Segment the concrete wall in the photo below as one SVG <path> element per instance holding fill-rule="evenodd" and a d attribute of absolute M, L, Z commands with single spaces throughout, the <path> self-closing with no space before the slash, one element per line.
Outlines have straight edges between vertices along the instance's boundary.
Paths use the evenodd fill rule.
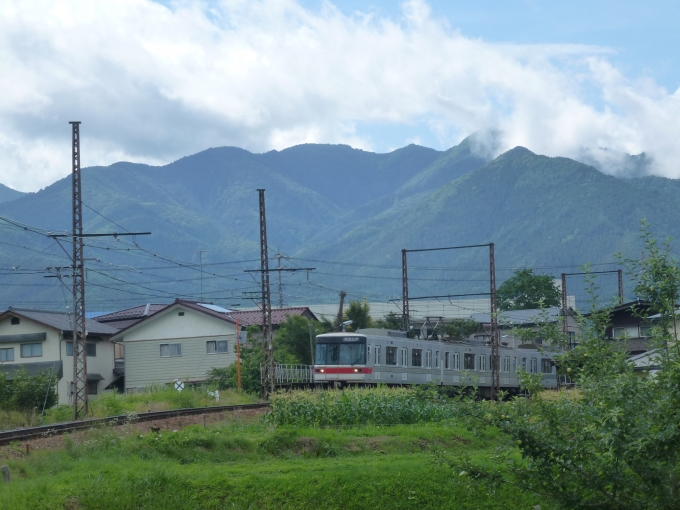
<path fill-rule="evenodd" d="M 125 345 L 125 385 L 127 391 L 138 390 L 153 384 L 169 384 L 177 379 L 188 382 L 204 381 L 211 368 L 225 368 L 236 361 L 235 348 L 235 325 L 199 312 L 181 306 L 177 306 L 155 315 L 120 335 L 115 340 L 123 340 Z M 228 353 L 207 354 L 206 342 L 214 340 L 228 340 Z M 182 343 L 182 356 L 160 357 L 160 344 L 173 344 Z"/>

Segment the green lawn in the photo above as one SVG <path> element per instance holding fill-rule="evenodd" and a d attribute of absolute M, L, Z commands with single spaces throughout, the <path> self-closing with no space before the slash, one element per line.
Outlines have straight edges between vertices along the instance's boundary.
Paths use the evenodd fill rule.
<path fill-rule="evenodd" d="M 386 427 L 368 426 L 338 429 L 271 427 L 258 421 L 251 423 L 225 423 L 206 428 L 191 426 L 176 432 L 170 431 L 122 434 L 121 428 L 92 431 L 86 438 L 67 442 L 64 450 L 38 453 L 29 458 L 9 461 L 13 476 L 12 483 L 1 488 L 0 509 L 66 508 L 137 509 L 228 508 L 276 509 L 281 508 L 393 508 L 530 509 L 538 503 L 543 510 L 553 507 L 541 498 L 506 485 L 492 491 L 484 483 L 453 473 L 442 459 L 466 455 L 480 462 L 487 462 L 502 439 L 492 430 L 474 435 L 454 425 L 445 423 Z"/>

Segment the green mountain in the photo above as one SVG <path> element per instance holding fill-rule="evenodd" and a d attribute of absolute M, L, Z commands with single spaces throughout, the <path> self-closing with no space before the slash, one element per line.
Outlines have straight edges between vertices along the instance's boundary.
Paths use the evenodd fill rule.
<path fill-rule="evenodd" d="M 234 147 L 212 148 L 161 167 L 125 163 L 83 169 L 84 227 L 88 233 L 152 231 L 150 236 L 86 239 L 88 278 L 87 303 L 90 310 L 113 310 L 143 302 L 165 302 L 175 297 L 200 298 L 228 306 L 253 304 L 246 298 L 259 290 L 259 276 L 242 271 L 259 267 L 259 221 L 257 188 L 266 188 L 268 243 L 272 257 L 278 249 L 292 258 L 278 261 L 286 268 L 314 267 L 315 271 L 284 272 L 281 276 L 285 303 L 335 302 L 338 289 L 349 291 L 351 299 L 364 296 L 376 301 L 400 296 L 401 250 L 495 242 L 499 282 L 512 274 L 513 267 L 530 266 L 555 275 L 589 262 L 604 264 L 615 262 L 614 252 L 629 257 L 640 256 L 639 221 L 647 217 L 658 237 L 679 236 L 680 228 L 674 220 L 675 205 L 680 197 L 680 181 L 651 177 L 621 179 L 606 175 L 594 168 L 566 158 L 547 158 L 518 147 L 490 161 L 478 153 L 474 136 L 444 152 L 411 145 L 384 155 L 338 146 L 308 144 L 258 155 Z M 4 224 L 0 261 L 4 283 L 0 291 L 0 305 L 64 308 L 69 304 L 69 279 L 50 278 L 44 267 L 68 266 L 71 246 L 62 240 L 63 250 L 53 239 Z M 488 251 L 483 249 L 409 254 L 413 296 L 484 292 L 488 284 Z M 70 178 L 65 178 L 40 191 L 0 204 L 0 216 L 55 232 L 70 231 Z M 279 275 L 271 276 L 274 294 Z M 205 250 L 200 266 L 197 250 Z"/>
<path fill-rule="evenodd" d="M 16 199 L 26 194 L 22 192 L 17 191 L 2 184 L 0 184 L 0 203 L 4 202 L 8 202 Z"/>

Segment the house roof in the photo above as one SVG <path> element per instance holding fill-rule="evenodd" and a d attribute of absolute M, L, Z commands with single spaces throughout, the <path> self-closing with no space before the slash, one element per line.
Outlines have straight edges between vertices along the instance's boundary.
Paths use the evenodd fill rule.
<path fill-rule="evenodd" d="M 167 307 L 169 304 L 160 304 L 149 303 L 103 315 L 97 316 L 94 320 L 103 323 L 132 320 L 130 319 L 139 319 L 157 312 Z"/>
<path fill-rule="evenodd" d="M 9 307 L 6 311 L 0 314 L 0 320 L 4 318 L 8 315 L 14 315 L 28 319 L 56 329 L 63 332 L 72 332 L 73 326 L 72 327 L 73 316 L 64 312 L 45 310 Z M 88 334 L 114 335 L 118 330 L 104 324 L 102 324 L 92 319 L 86 319 L 86 329 Z"/>
<path fill-rule="evenodd" d="M 16 363 L 10 364 L 0 363 L 0 372 L 4 372 L 6 379 L 10 381 L 14 379 L 15 373 L 23 369 L 27 375 L 32 376 L 38 375 L 40 373 L 49 370 L 56 376 L 56 379 L 61 379 L 63 376 L 63 360 L 56 360 L 54 361 L 27 363 Z"/>
<path fill-rule="evenodd" d="M 275 325 L 285 322 L 287 317 L 294 315 L 304 316 L 312 320 L 319 320 L 308 307 L 289 307 L 291 308 L 272 309 L 272 324 Z M 233 319 L 239 319 L 239 326 L 247 327 L 253 325 L 260 325 L 262 322 L 262 310 L 250 310 L 248 311 L 236 311 L 229 314 Z"/>
<path fill-rule="evenodd" d="M 515 310 L 500 311 L 498 314 L 498 324 L 511 326 L 533 324 L 540 320 L 546 320 L 549 322 L 555 322 L 561 319 L 561 307 L 551 307 L 553 308 L 539 309 Z M 471 318 L 480 323 L 491 323 L 491 315 L 488 313 L 471 314 Z"/>

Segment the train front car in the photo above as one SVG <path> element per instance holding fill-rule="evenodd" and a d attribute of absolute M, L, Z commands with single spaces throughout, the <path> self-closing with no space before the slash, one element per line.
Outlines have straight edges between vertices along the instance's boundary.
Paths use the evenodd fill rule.
<path fill-rule="evenodd" d="M 372 368 L 366 366 L 367 350 L 367 340 L 366 335 L 342 332 L 343 333 L 329 333 L 316 336 L 316 349 L 314 369 L 314 380 L 315 384 L 342 386 L 350 384 L 361 384 L 370 379 Z"/>

